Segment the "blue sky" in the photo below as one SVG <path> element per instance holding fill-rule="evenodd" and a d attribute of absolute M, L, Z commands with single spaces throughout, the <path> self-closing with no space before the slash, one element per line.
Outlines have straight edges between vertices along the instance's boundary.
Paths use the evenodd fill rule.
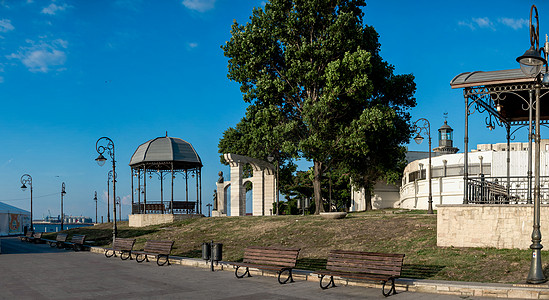
<path fill-rule="evenodd" d="M 2 140 L 0 163 L 0 201 L 26 209 L 30 209 L 29 192 L 20 191 L 20 176 L 28 172 L 34 178 L 34 218 L 59 214 L 61 182 L 66 182 L 65 214 L 95 216 L 94 191 L 99 192 L 99 214 L 106 216 L 106 175 L 109 167 L 97 167 L 95 143 L 100 136 L 108 136 L 115 142 L 118 175 L 117 193 L 123 200 L 123 216 L 129 214 L 131 194 L 129 160 L 136 148 L 146 141 L 166 134 L 183 139 L 193 144 L 204 164 L 202 183 L 204 205 L 210 202 L 219 170 L 228 174 L 228 168 L 220 164 L 217 143 L 225 129 L 236 124 L 244 114 L 245 106 L 237 84 L 227 79 L 227 61 L 219 47 L 230 38 L 230 27 L 233 21 L 247 22 L 253 8 L 265 4 L 259 0 L 176 0 L 154 1 L 126 0 L 110 1 L 28 0 L 0 1 L 0 97 L 2 105 L 0 112 L 0 136 Z M 383 58 L 395 66 L 395 73 L 413 73 L 416 77 L 418 106 L 411 112 L 414 118 L 429 118 L 436 147 L 436 131 L 444 121 L 443 114 L 448 112 L 448 122 L 454 129 L 454 144 L 463 151 L 464 103 L 461 90 L 451 90 L 449 81 L 459 73 L 478 70 L 485 71 L 518 68 L 515 58 L 529 48 L 528 19 L 531 4 L 537 4 L 540 15 L 540 34 L 549 33 L 549 5 L 540 1 L 444 1 L 437 4 L 432 1 L 398 1 L 380 0 L 367 2 L 364 21 L 379 32 Z M 470 144 L 504 142 L 504 130 L 487 131 L 483 115 L 474 115 L 471 120 Z M 184 198 L 184 183 L 176 181 L 175 199 Z M 159 199 L 158 188 L 150 185 L 148 200 Z M 412 143 L 409 150 L 427 150 L 427 146 Z M 517 140 L 526 140 L 526 132 L 519 131 Z"/>

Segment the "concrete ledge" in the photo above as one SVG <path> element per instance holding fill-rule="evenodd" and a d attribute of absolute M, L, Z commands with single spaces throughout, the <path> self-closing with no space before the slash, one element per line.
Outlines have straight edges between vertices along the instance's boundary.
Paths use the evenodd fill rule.
<path fill-rule="evenodd" d="M 176 221 L 197 217 L 204 217 L 200 214 L 133 214 L 129 216 L 129 227 L 143 227 L 153 225 L 163 224 L 168 223 L 172 223 Z"/>
<path fill-rule="evenodd" d="M 486 283 L 429 280 L 419 279 L 400 278 L 395 281 L 397 293 L 402 291 L 455 295 L 463 297 L 483 297 L 506 298 L 537 299 L 549 299 L 549 284 L 532 285 L 530 284 L 508 284 Z M 201 259 L 170 256 L 170 263 L 173 265 L 178 265 L 210 269 L 210 263 Z M 354 280 L 350 279 L 334 277 L 336 286 L 357 286 L 361 287 L 381 289 L 383 285 L 380 283 Z M 295 280 L 302 280 L 315 282 L 319 282 L 319 276 L 313 271 L 294 269 L 293 276 Z M 234 268 L 227 262 L 220 262 L 214 265 L 214 271 L 227 271 L 234 272 Z M 274 272 L 250 268 L 250 274 L 257 276 L 262 276 L 275 277 L 278 275 Z M 89 248 L 91 253 L 103 254 L 105 249 L 93 246 Z"/>

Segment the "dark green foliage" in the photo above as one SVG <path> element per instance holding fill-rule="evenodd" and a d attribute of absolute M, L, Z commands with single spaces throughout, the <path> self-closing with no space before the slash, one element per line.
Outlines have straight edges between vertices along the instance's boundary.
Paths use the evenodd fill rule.
<path fill-rule="evenodd" d="M 264 9 L 255 8 L 249 22 L 244 25 L 234 23 L 231 30 L 232 37 L 222 48 L 229 59 L 228 77 L 241 85 L 244 101 L 250 103 L 246 115 L 236 127 L 227 129 L 219 144 L 220 153 L 231 152 L 262 159 L 274 153 L 280 163 L 292 169 L 292 158 L 302 157 L 314 163 L 312 181 L 313 194 L 315 201 L 316 213 L 323 210 L 322 199 L 327 198 L 323 182 L 324 174 L 335 173 L 347 173 L 353 176 L 355 184 L 369 189 L 378 179 L 400 172 L 401 163 L 404 158 L 402 144 L 410 138 L 408 109 L 415 106 L 414 92 L 415 86 L 412 75 L 393 75 L 393 68 L 379 56 L 380 45 L 376 31 L 371 27 L 363 24 L 363 8 L 366 3 L 361 0 L 272 0 L 266 4 Z"/>

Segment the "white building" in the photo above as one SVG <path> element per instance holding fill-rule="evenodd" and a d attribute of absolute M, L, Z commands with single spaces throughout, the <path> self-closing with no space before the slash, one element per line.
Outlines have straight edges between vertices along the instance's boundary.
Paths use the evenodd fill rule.
<path fill-rule="evenodd" d="M 509 185 L 507 192 L 513 201 L 526 202 L 528 193 L 528 183 L 526 175 L 528 170 L 528 143 L 510 143 L 510 162 L 509 166 L 510 180 L 507 179 L 507 143 L 477 145 L 477 149 L 468 154 L 469 178 L 489 184 L 499 184 L 503 190 Z M 372 209 L 391 208 L 416 209 L 427 209 L 429 192 L 428 152 L 409 152 L 407 157 L 408 163 L 403 173 L 402 181 L 399 186 L 389 185 L 383 182 L 376 184 L 372 198 Z M 435 147 L 431 161 L 431 181 L 433 208 L 440 204 L 463 204 L 464 196 L 464 153 L 451 153 L 458 150 L 452 146 L 451 129 L 446 123 L 439 130 L 439 147 Z M 542 203 L 549 203 L 549 140 L 541 140 L 541 148 L 541 195 Z M 363 191 L 352 191 L 351 211 L 360 211 L 365 210 L 365 203 Z M 448 153 L 447 149 L 451 149 L 450 154 L 442 154 Z M 447 130 L 451 134 L 444 135 Z"/>

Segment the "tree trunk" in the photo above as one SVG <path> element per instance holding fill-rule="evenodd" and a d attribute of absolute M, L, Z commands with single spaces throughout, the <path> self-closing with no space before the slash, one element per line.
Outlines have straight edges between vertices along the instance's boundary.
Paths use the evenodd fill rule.
<path fill-rule="evenodd" d="M 322 198 L 321 181 L 322 171 L 322 163 L 318 161 L 314 161 L 314 173 L 313 186 L 314 190 L 315 208 L 316 206 L 315 214 L 319 214 L 320 212 L 324 212 L 324 210 Z"/>
<path fill-rule="evenodd" d="M 367 211 L 371 211 L 372 209 L 372 200 L 373 184 L 366 178 L 364 178 L 364 186 L 365 206 L 365 210 Z"/>

